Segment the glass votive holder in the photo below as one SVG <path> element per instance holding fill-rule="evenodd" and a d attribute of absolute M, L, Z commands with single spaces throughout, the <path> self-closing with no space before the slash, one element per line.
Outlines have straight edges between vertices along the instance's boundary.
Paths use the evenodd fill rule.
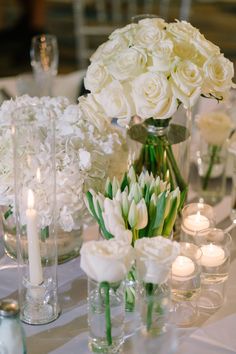
<path fill-rule="evenodd" d="M 209 205 L 204 203 L 192 203 L 185 205 L 182 211 L 181 236 L 180 237 L 181 241 L 190 242 L 194 242 L 193 239 L 200 231 L 203 231 L 211 227 L 215 226 L 215 217 L 213 208 Z"/>
<path fill-rule="evenodd" d="M 199 232 L 196 238 L 197 241 L 202 253 L 201 262 L 202 271 L 201 276 L 202 290 L 198 302 L 198 306 L 207 310 L 214 310 L 218 308 L 223 304 L 225 283 L 228 278 L 230 263 L 230 251 L 232 240 L 229 233 L 217 228 L 211 228 L 204 232 Z"/>
<path fill-rule="evenodd" d="M 88 277 L 88 315 L 89 337 L 89 347 L 92 352 L 101 353 L 118 353 L 124 341 L 124 332 L 125 310 L 125 301 L 124 282 L 113 283 L 103 282 L 100 283 Z"/>
<path fill-rule="evenodd" d="M 172 301 L 171 314 L 170 318 L 172 323 L 180 327 L 190 326 L 197 320 L 198 314 L 198 310 L 196 302 L 199 296 L 201 287 L 201 269 L 200 262 L 202 253 L 199 247 L 192 243 L 184 242 L 180 242 L 180 255 L 176 259 L 172 265 L 170 281 L 171 285 L 171 297 Z"/>

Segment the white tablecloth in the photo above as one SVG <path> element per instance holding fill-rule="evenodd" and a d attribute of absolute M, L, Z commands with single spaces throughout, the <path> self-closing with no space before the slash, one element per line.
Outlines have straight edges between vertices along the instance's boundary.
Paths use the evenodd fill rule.
<path fill-rule="evenodd" d="M 65 264 L 58 266 L 59 301 L 62 311 L 60 317 L 55 321 L 47 325 L 36 326 L 24 325 L 27 337 L 27 342 L 28 354 L 44 354 L 48 353 L 53 354 L 88 354 L 87 341 L 87 331 L 86 278 L 80 268 L 79 257 Z M 179 345 L 178 354 L 221 354 L 236 353 L 236 337 L 235 333 L 236 323 L 236 284 L 235 280 L 236 268 L 236 231 L 233 229 L 232 234 L 233 239 L 232 258 L 228 283 L 226 300 L 224 306 L 211 315 L 201 314 L 198 322 L 195 327 L 177 330 L 179 341 Z M 17 263 L 6 256 L 0 260 L 0 298 L 9 297 L 17 298 Z M 226 197 L 223 201 L 215 207 L 217 218 L 223 228 L 229 225 L 229 219 L 227 219 L 230 209 L 230 197 Z M 132 345 L 132 340 L 128 340 L 125 344 L 123 354 L 137 354 Z M 96 236 L 96 229 L 88 230 L 87 236 L 91 237 Z"/>

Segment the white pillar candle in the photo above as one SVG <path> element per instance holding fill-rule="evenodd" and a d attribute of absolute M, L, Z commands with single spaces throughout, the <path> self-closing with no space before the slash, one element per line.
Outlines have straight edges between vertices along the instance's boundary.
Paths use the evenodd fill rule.
<path fill-rule="evenodd" d="M 187 277 L 191 275 L 194 272 L 195 268 L 194 262 L 188 257 L 184 256 L 178 256 L 172 265 L 172 276 L 177 277 Z M 180 280 L 181 280 L 181 278 L 177 279 Z M 185 280 L 184 278 L 183 280 Z"/>
<path fill-rule="evenodd" d="M 225 253 L 223 249 L 219 246 L 212 244 L 207 244 L 209 245 L 205 245 L 201 246 L 202 255 L 201 260 L 201 265 L 207 267 L 215 267 L 219 266 L 224 263 L 225 259 Z"/>
<path fill-rule="evenodd" d="M 28 191 L 28 207 L 26 210 L 27 237 L 28 243 L 28 253 L 29 269 L 29 273 L 30 283 L 35 286 L 37 286 L 43 282 L 43 276 L 41 260 L 40 251 L 40 245 L 38 236 L 37 221 L 37 212 L 34 208 L 34 196 L 33 192 L 30 188 Z"/>
<path fill-rule="evenodd" d="M 188 233 L 193 235 L 197 232 L 204 230 L 210 227 L 210 223 L 209 219 L 205 216 L 200 214 L 199 210 L 196 214 L 189 215 L 184 218 L 183 223 L 184 228 L 186 228 Z"/>

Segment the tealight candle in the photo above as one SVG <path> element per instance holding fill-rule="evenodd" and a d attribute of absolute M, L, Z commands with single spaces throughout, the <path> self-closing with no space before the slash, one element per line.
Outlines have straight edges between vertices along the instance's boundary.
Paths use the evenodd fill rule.
<path fill-rule="evenodd" d="M 41 262 L 40 249 L 37 226 L 37 212 L 34 208 L 34 196 L 33 192 L 30 188 L 28 191 L 28 207 L 26 210 L 27 237 L 28 243 L 28 249 L 29 271 L 29 278 L 32 285 L 36 286 L 40 285 L 43 281 L 42 266 Z"/>
<path fill-rule="evenodd" d="M 223 249 L 219 246 L 212 244 L 207 244 L 209 245 L 205 245 L 201 246 L 202 256 L 201 261 L 201 265 L 207 267 L 215 267 L 219 266 L 224 263 L 225 259 L 225 253 Z"/>
<path fill-rule="evenodd" d="M 187 229 L 187 232 L 192 235 L 194 235 L 198 232 L 206 229 L 210 227 L 210 222 L 208 218 L 200 213 L 200 211 L 199 211 L 195 214 L 189 215 L 185 217 L 183 221 L 183 225 L 184 229 Z"/>
<path fill-rule="evenodd" d="M 173 263 L 172 266 L 172 276 L 178 277 L 185 277 L 189 276 L 194 272 L 195 268 L 194 262 L 188 257 L 179 255 Z M 177 280 L 181 280 L 181 278 L 180 279 Z"/>

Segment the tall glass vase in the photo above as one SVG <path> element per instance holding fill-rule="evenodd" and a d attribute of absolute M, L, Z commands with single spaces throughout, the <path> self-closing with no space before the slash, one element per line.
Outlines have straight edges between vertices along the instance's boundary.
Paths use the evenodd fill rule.
<path fill-rule="evenodd" d="M 14 171 L 15 203 L 12 207 L 12 212 L 15 216 L 16 224 L 17 248 L 17 254 L 19 273 L 19 289 L 20 317 L 22 321 L 31 324 L 44 324 L 55 320 L 58 316 L 59 312 L 57 290 L 57 253 L 56 230 L 56 184 L 55 161 L 55 123 L 50 111 L 40 109 L 40 118 L 35 113 L 38 109 L 34 106 L 26 106 L 15 111 L 13 117 L 12 131 L 14 152 Z"/>
<path fill-rule="evenodd" d="M 180 110 L 172 119 L 156 119 L 150 118 L 142 122 L 140 118 L 136 116 L 133 119 L 128 131 L 129 155 L 129 163 L 134 165 L 136 172 L 140 173 L 144 170 L 152 172 L 154 176 L 160 176 L 161 179 L 170 183 L 172 191 L 177 187 L 179 187 L 181 194 L 180 210 L 186 199 L 188 187 L 188 182 L 190 159 L 191 111 Z"/>

